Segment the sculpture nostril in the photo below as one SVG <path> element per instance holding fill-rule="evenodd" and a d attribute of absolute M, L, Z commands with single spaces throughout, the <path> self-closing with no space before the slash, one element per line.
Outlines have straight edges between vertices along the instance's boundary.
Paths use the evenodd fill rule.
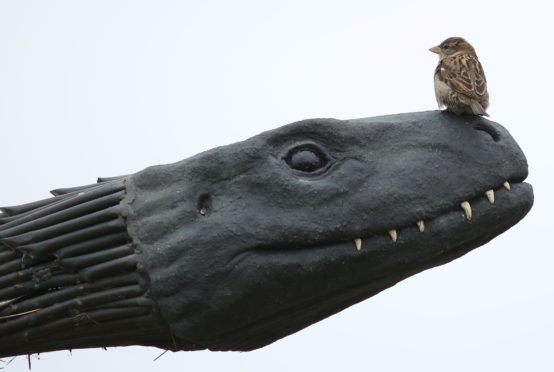
<path fill-rule="evenodd" d="M 500 140 L 500 134 L 498 130 L 491 125 L 484 122 L 480 122 L 475 125 L 474 129 L 488 134 L 496 143 Z"/>
<path fill-rule="evenodd" d="M 211 208 L 212 200 L 211 201 L 211 196 L 208 194 L 203 194 L 199 196 L 197 204 L 197 209 L 199 214 L 205 217 Z"/>

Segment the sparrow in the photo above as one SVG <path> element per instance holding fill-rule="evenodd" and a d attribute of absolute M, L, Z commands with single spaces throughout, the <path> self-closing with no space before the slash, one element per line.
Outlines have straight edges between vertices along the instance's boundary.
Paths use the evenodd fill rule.
<path fill-rule="evenodd" d="M 487 89 L 487 84 L 485 75 L 481 64 L 472 45 L 464 39 L 460 37 L 450 37 L 438 45 L 429 49 L 430 51 L 439 55 L 439 62 L 435 70 L 434 77 L 434 85 L 436 98 L 439 108 L 446 107 L 447 110 L 457 115 L 464 114 L 489 116 L 486 111 L 489 104 L 489 95 Z"/>

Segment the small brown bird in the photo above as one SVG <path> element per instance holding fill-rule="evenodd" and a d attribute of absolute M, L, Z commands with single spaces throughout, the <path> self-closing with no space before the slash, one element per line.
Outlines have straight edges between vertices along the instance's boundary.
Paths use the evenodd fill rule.
<path fill-rule="evenodd" d="M 445 106 L 447 110 L 458 115 L 462 114 L 479 115 L 489 116 L 486 111 L 489 104 L 489 97 L 485 75 L 474 48 L 464 39 L 460 37 L 451 37 L 429 50 L 439 55 L 439 62 L 435 70 L 434 77 L 434 83 L 436 99 L 440 109 Z"/>

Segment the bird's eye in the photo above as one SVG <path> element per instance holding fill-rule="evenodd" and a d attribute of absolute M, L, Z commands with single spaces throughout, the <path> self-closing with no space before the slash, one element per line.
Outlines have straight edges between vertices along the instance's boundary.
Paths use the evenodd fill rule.
<path fill-rule="evenodd" d="M 442 49 L 447 50 L 449 47 L 449 45 L 444 45 L 442 48 Z"/>
<path fill-rule="evenodd" d="M 313 174 L 319 174 L 328 168 L 331 160 L 327 154 L 320 148 L 312 144 L 303 144 L 295 147 L 289 150 L 283 159 L 290 168 L 296 171 Z"/>

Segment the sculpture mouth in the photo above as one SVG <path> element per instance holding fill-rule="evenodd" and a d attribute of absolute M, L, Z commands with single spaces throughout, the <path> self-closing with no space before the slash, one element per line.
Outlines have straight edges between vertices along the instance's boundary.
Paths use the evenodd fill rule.
<path fill-rule="evenodd" d="M 513 182 L 505 181 L 502 185 L 485 191 L 480 195 L 465 199 L 461 199 L 456 207 L 448 210 L 440 211 L 428 218 L 419 219 L 408 225 L 402 225 L 399 227 L 392 227 L 387 231 L 382 233 L 383 236 L 388 235 L 392 243 L 396 243 L 403 230 L 416 227 L 420 233 L 424 233 L 433 222 L 445 214 L 458 211 L 467 223 L 479 222 L 479 216 L 475 214 L 472 205 L 480 204 L 485 199 L 491 207 L 503 202 L 502 197 L 498 201 L 497 194 L 503 195 L 506 192 L 510 192 L 513 187 L 519 187 L 520 182 Z M 361 251 L 363 246 L 364 239 L 362 237 L 354 238 L 354 246 L 357 251 Z M 377 234 L 372 234 L 368 237 L 370 238 Z"/>
<path fill-rule="evenodd" d="M 329 280 L 326 291 L 308 293 L 296 303 L 285 308 L 277 309 L 272 313 L 224 333 L 218 337 L 225 344 L 208 346 L 213 350 L 250 350 L 263 346 L 308 326 L 316 319 L 323 319 L 343 309 L 368 298 L 416 273 L 451 261 L 484 244 L 514 225 L 526 215 L 533 205 L 533 192 L 530 184 L 515 181 L 511 183 L 506 182 L 493 190 L 494 194 L 487 192 L 468 200 L 460 200 L 458 205 L 424 221 L 423 227 L 416 222 L 395 229 L 396 234 L 385 231 L 381 234 L 368 235 L 364 238 L 316 246 L 325 252 L 322 256 L 318 271 Z M 336 269 L 337 258 L 341 261 L 341 269 Z M 302 254 L 309 254 L 310 249 L 301 249 Z M 333 260 L 328 252 L 335 252 Z M 465 202 L 470 206 L 461 206 Z M 275 254 L 279 254 L 277 250 L 272 250 Z M 299 284 L 303 278 L 297 278 Z"/>

